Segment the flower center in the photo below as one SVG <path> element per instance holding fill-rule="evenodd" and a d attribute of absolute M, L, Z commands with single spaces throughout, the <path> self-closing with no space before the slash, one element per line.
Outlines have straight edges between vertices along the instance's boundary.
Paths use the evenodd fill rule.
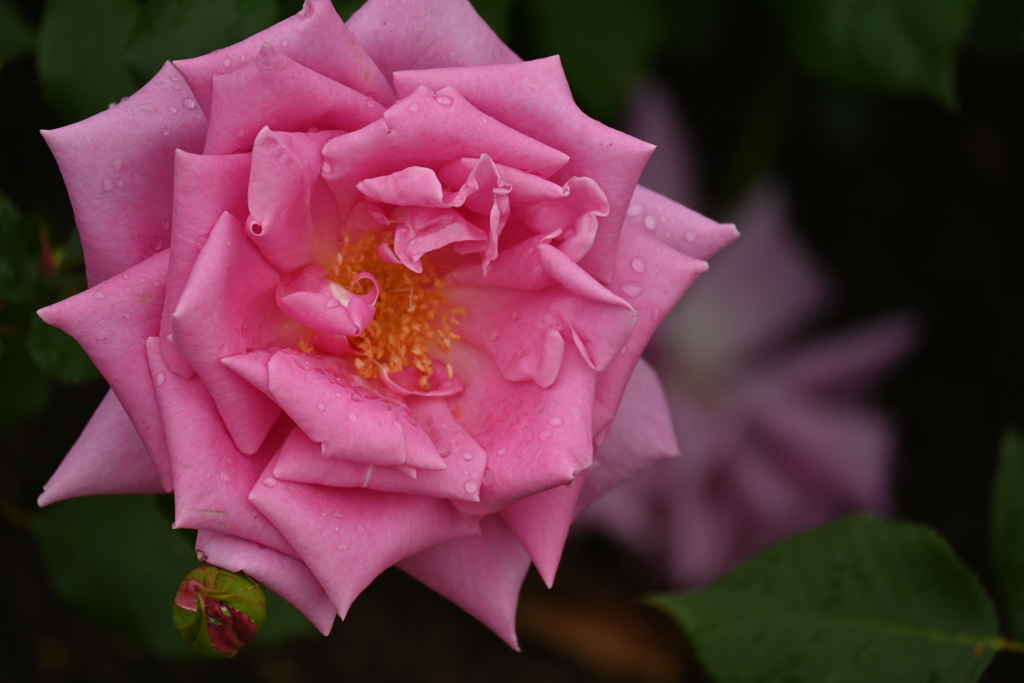
<path fill-rule="evenodd" d="M 347 232 L 335 263 L 325 277 L 358 294 L 366 293 L 371 288 L 367 280 L 357 281 L 358 274 L 365 271 L 372 273 L 377 279 L 380 289 L 373 320 L 360 336 L 349 338 L 351 346 L 364 354 L 354 360 L 358 374 L 366 379 L 378 378 L 382 368 L 391 374 L 413 366 L 420 372 L 419 385 L 429 391 L 429 380 L 434 372 L 434 362 L 429 354 L 432 346 L 446 353 L 451 349 L 451 341 L 461 339 L 454 329 L 459 323 L 455 316 L 467 316 L 463 307 L 452 307 L 443 293 L 444 283 L 438 276 L 427 255 L 422 257 L 423 273 L 415 273 L 404 266 L 387 263 L 378 255 L 378 247 L 383 241 L 393 246 L 394 233 L 371 233 L 355 242 Z M 445 364 L 450 378 L 452 374 L 451 364 Z"/>

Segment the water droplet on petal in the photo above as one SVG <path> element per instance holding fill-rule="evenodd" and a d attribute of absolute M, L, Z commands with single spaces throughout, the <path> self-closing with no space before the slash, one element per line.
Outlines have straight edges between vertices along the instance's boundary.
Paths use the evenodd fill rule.
<path fill-rule="evenodd" d="M 507 454 L 507 448 L 505 447 L 501 447 L 497 452 L 498 456 L 503 456 Z"/>
<path fill-rule="evenodd" d="M 230 475 L 226 472 L 222 472 L 220 475 L 220 480 L 223 482 L 229 482 L 232 480 L 231 479 Z"/>
<path fill-rule="evenodd" d="M 478 483 L 472 480 L 467 480 L 464 485 L 464 490 L 469 494 L 474 494 L 478 489 Z"/>
<path fill-rule="evenodd" d="M 232 63 L 232 59 L 229 57 L 224 59 L 222 63 L 225 68 L 230 67 Z"/>
<path fill-rule="evenodd" d="M 124 313 L 123 316 L 124 319 L 129 319 L 131 318 L 131 314 L 129 313 Z"/>
<path fill-rule="evenodd" d="M 696 232 L 692 230 L 687 230 L 684 236 L 686 243 L 692 243 L 696 240 L 697 236 Z"/>
<path fill-rule="evenodd" d="M 114 188 L 114 184 L 111 178 L 105 178 L 102 182 L 102 186 L 103 190 L 109 192 Z"/>
<path fill-rule="evenodd" d="M 163 385 L 166 379 L 166 376 L 164 372 L 158 372 L 156 379 L 156 385 L 159 387 Z"/>
<path fill-rule="evenodd" d="M 272 488 L 277 485 L 277 480 L 272 477 L 266 477 L 262 482 L 265 487 Z"/>
<path fill-rule="evenodd" d="M 328 513 L 327 512 L 326 510 L 321 510 L 320 512 L 320 516 L 322 517 L 326 517 Z"/>
<path fill-rule="evenodd" d="M 547 440 L 551 437 L 553 432 L 550 430 L 546 429 L 539 435 L 539 439 L 542 441 L 546 441 Z"/>
<path fill-rule="evenodd" d="M 549 424 L 555 427 L 559 427 L 563 426 L 564 422 L 562 417 L 557 416 L 550 419 Z"/>
<path fill-rule="evenodd" d="M 640 296 L 644 292 L 644 287 L 640 282 L 630 281 L 622 284 L 621 288 L 624 293 L 633 298 Z"/>
<path fill-rule="evenodd" d="M 174 91 L 179 91 L 181 90 L 181 86 L 179 85 L 175 85 L 173 86 L 172 86 Z"/>
<path fill-rule="evenodd" d="M 644 224 L 647 229 L 653 230 L 656 226 L 657 221 L 655 217 L 651 215 L 647 215 L 644 220 Z"/>
<path fill-rule="evenodd" d="M 120 171 L 123 166 L 123 162 L 121 158 L 114 158 L 111 163 L 112 167 L 115 171 Z"/>
<path fill-rule="evenodd" d="M 178 109 L 177 108 L 173 106 L 169 106 L 168 108 L 169 112 L 173 114 L 177 114 L 178 113 Z"/>
<path fill-rule="evenodd" d="M 120 179 L 116 181 L 115 185 L 119 188 L 124 187 L 125 181 L 122 179 Z"/>
<path fill-rule="evenodd" d="M 196 102 L 192 97 L 187 97 L 182 100 L 182 105 L 188 109 L 192 109 L 196 107 Z"/>
<path fill-rule="evenodd" d="M 418 103 L 412 102 L 409 107 L 409 111 L 413 112 L 417 112 L 419 109 Z"/>
<path fill-rule="evenodd" d="M 637 216 L 643 213 L 645 209 L 645 207 L 642 203 L 638 202 L 632 202 L 627 211 L 627 216 Z"/>
<path fill-rule="evenodd" d="M 325 410 L 325 405 L 323 402 L 319 402 L 317 407 L 320 412 L 326 411 Z"/>
<path fill-rule="evenodd" d="M 638 256 L 634 258 L 631 262 L 631 266 L 633 270 L 637 273 L 644 273 L 646 269 L 646 265 L 644 259 Z"/>
<path fill-rule="evenodd" d="M 352 422 L 356 422 L 358 418 L 357 417 L 353 412 L 348 415 L 348 419 Z"/>
<path fill-rule="evenodd" d="M 93 297 L 95 299 L 104 299 L 106 294 L 102 291 L 98 290 L 94 292 Z"/>
<path fill-rule="evenodd" d="M 286 47 L 289 45 L 289 41 L 287 40 L 281 40 L 280 43 L 281 46 Z"/>
<path fill-rule="evenodd" d="M 473 455 L 469 452 L 465 452 L 462 456 L 464 460 L 469 461 L 473 459 Z"/>
<path fill-rule="evenodd" d="M 437 102 L 443 106 L 450 106 L 453 104 L 453 100 L 451 97 L 444 95 L 436 96 L 435 99 Z"/>
<path fill-rule="evenodd" d="M 342 513 L 334 511 L 332 514 L 333 517 L 340 519 L 344 518 L 344 516 Z"/>
<path fill-rule="evenodd" d="M 500 338 L 500 334 L 498 332 L 494 331 L 489 334 L 489 339 L 492 341 L 496 341 Z"/>

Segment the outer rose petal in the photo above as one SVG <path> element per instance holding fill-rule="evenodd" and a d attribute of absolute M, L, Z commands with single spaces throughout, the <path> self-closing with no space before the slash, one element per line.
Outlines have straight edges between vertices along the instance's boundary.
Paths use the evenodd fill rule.
<path fill-rule="evenodd" d="M 265 127 L 280 131 L 304 131 L 312 127 L 328 130 L 356 130 L 378 119 L 385 108 L 369 97 L 299 64 L 289 59 L 265 42 L 252 63 L 229 74 L 214 77 L 209 129 L 203 154 L 228 154 L 250 150 L 257 133 Z"/>
<path fill-rule="evenodd" d="M 261 450 L 249 457 L 236 449 L 219 417 L 213 401 L 199 377 L 184 380 L 164 366 L 155 338 L 149 338 L 146 347 L 162 416 L 168 428 L 168 443 L 174 468 L 175 528 L 205 529 L 235 535 L 292 555 L 296 554 L 277 529 L 248 502 L 247 495 L 290 427 L 286 422 L 272 432 Z"/>
<path fill-rule="evenodd" d="M 548 587 L 552 586 L 580 494 L 585 485 L 588 470 L 582 470 L 570 486 L 558 486 L 521 500 L 503 509 L 499 515 L 527 551 Z"/>
<path fill-rule="evenodd" d="M 147 338 L 157 333 L 167 271 L 168 254 L 165 250 L 120 275 L 56 304 L 40 310 L 39 315 L 46 322 L 65 331 L 81 344 L 111 387 L 130 418 L 158 469 L 165 491 L 172 489 L 171 465 L 164 432 L 146 357 L 145 344 Z"/>
<path fill-rule="evenodd" d="M 207 128 L 206 118 L 200 110 L 188 107 L 192 95 L 177 70 L 168 63 L 141 89 L 122 103 L 82 121 L 56 130 L 42 132 L 56 159 L 66 183 L 81 237 L 90 286 L 104 281 L 167 247 L 167 229 L 170 225 L 175 149 L 201 152 Z"/>
<path fill-rule="evenodd" d="M 196 549 L 205 561 L 233 572 L 244 572 L 277 593 L 294 606 L 325 636 L 329 634 L 337 615 L 335 608 L 319 583 L 305 565 L 295 558 L 234 536 L 203 530 L 197 534 Z"/>
<path fill-rule="evenodd" d="M 176 61 L 175 65 L 184 75 L 203 111 L 209 112 L 212 96 L 212 81 L 215 75 L 229 73 L 244 66 L 250 58 L 255 58 L 264 43 L 269 42 L 289 58 L 357 91 L 365 94 L 386 106 L 395 100 L 389 84 L 377 67 L 342 22 L 330 0 L 306 0 L 302 10 L 297 14 L 230 47 L 196 58 Z"/>
<path fill-rule="evenodd" d="M 159 474 L 129 418 L 111 390 L 106 395 L 74 445 L 44 487 L 44 493 L 39 496 L 38 505 L 42 507 L 58 501 L 79 496 L 113 494 L 141 494 L 164 493 Z"/>
<path fill-rule="evenodd" d="M 404 71 L 394 75 L 396 91 L 403 97 L 422 85 L 434 90 L 450 85 L 483 112 L 527 135 L 569 155 L 569 162 L 550 179 L 560 184 L 575 176 L 593 178 L 604 192 L 609 202 L 609 215 L 598 219 L 598 229 L 593 246 L 579 263 L 602 283 L 610 280 L 618 247 L 620 228 L 633 192 L 643 167 L 654 150 L 654 146 L 608 127 L 588 117 L 573 102 L 558 56 L 529 62 L 483 67 Z M 524 169 L 539 170 L 520 164 L 511 164 Z"/>
<path fill-rule="evenodd" d="M 200 254 L 173 316 L 174 344 L 201 377 L 238 449 L 247 454 L 256 453 L 280 412 L 280 407 L 221 363 L 221 358 L 240 354 L 252 348 L 263 348 L 299 338 L 303 332 L 279 310 L 276 304 L 275 292 L 279 279 L 277 272 L 263 260 L 258 251 L 247 239 L 237 219 L 226 211 L 212 230 L 208 241 Z"/>
<path fill-rule="evenodd" d="M 490 515 L 480 520 L 481 535 L 451 541 L 431 547 L 398 563 L 398 567 L 437 592 L 449 599 L 490 628 L 515 650 L 519 650 L 515 629 L 516 608 L 522 583 L 529 568 L 530 557 L 497 515 Z"/>
<path fill-rule="evenodd" d="M 392 0 L 369 0 L 349 18 L 348 26 L 389 80 L 394 72 L 410 69 L 426 69 L 447 66 L 471 66 L 517 62 L 521 59 L 513 53 L 478 15 L 468 0 L 414 0 L 405 2 Z"/>
<path fill-rule="evenodd" d="M 172 334 L 171 317 L 199 254 L 218 218 L 226 211 L 243 221 L 248 214 L 247 193 L 251 155 L 243 154 L 220 156 L 196 155 L 177 150 L 175 157 L 174 184 L 174 201 L 171 229 L 171 245 L 164 307 L 160 326 L 161 348 L 166 363 L 177 373 L 186 379 L 194 376 L 195 371 L 166 338 Z"/>
<path fill-rule="evenodd" d="M 356 596 L 381 572 L 401 560 L 436 544 L 478 533 L 478 526 L 455 510 L 449 502 L 429 497 L 378 492 L 361 489 L 339 489 L 279 481 L 270 476 L 274 465 L 272 461 L 269 468 L 250 494 L 250 499 L 285 535 L 324 588 L 343 619 Z"/>
<path fill-rule="evenodd" d="M 655 372 L 642 358 L 637 364 L 626 386 L 623 398 L 607 438 L 596 451 L 593 465 L 588 471 L 587 481 L 578 501 L 575 514 L 578 515 L 593 502 L 625 481 L 661 460 L 674 457 L 680 453 L 665 395 Z"/>

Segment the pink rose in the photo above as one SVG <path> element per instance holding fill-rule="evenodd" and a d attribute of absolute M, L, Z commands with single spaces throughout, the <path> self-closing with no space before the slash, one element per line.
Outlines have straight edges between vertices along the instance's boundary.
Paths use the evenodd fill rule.
<path fill-rule="evenodd" d="M 638 358 L 662 316 L 735 232 L 635 184 L 654 147 L 591 120 L 575 107 L 557 57 L 521 63 L 463 0 L 371 0 L 344 25 L 328 0 L 308 0 L 299 14 L 234 46 L 202 57 L 168 64 L 135 95 L 88 120 L 45 134 L 68 186 L 85 249 L 90 289 L 39 313 L 82 343 L 113 389 L 40 497 L 40 504 L 87 494 L 175 492 L 176 526 L 199 529 L 197 549 L 212 564 L 251 575 L 288 599 L 325 634 L 375 576 L 395 564 L 461 606 L 515 647 L 514 615 L 519 588 L 531 560 L 551 583 L 595 447 L 610 431 L 624 391 L 641 403 L 618 415 L 616 432 L 644 429 L 642 461 L 675 454 L 670 421 L 657 381 Z"/>
<path fill-rule="evenodd" d="M 752 191 L 736 215 L 745 237 L 715 259 L 715 267 L 666 318 L 647 352 L 664 379 L 682 456 L 646 470 L 587 510 L 580 525 L 600 529 L 651 563 L 657 574 L 676 587 L 704 584 L 773 543 L 854 510 L 883 513 L 890 509 L 891 462 L 898 440 L 894 426 L 864 395 L 917 344 L 917 326 L 909 316 L 897 315 L 802 344 L 793 339 L 827 308 L 831 286 L 823 270 L 794 234 L 782 191 L 769 185 Z M 665 91 L 650 86 L 637 96 L 631 130 L 660 144 L 652 166 L 659 172 L 655 181 L 665 193 L 692 201 L 699 195 L 682 118 Z M 595 479 L 608 452 L 620 456 L 633 445 L 630 438 L 621 439 L 616 426 L 597 454 L 590 478 Z"/>

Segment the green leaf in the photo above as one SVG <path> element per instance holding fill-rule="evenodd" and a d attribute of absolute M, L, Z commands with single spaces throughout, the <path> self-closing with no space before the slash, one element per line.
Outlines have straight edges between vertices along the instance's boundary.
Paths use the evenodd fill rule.
<path fill-rule="evenodd" d="M 993 493 L 992 528 L 993 560 L 1005 603 L 1008 630 L 1011 636 L 1018 639 L 1024 638 L 1024 436 L 1010 429 L 1003 437 Z"/>
<path fill-rule="evenodd" d="M 511 13 L 516 0 L 471 0 L 475 10 L 506 44 L 510 38 L 510 29 L 509 22 Z"/>
<path fill-rule="evenodd" d="M 87 354 L 75 340 L 62 331 L 43 322 L 37 315 L 33 315 L 29 327 L 26 343 L 29 353 L 36 364 L 47 376 L 65 383 L 79 384 L 98 378 L 100 374 Z"/>
<path fill-rule="evenodd" d="M 0 428 L 29 417 L 43 408 L 49 395 L 49 383 L 46 378 L 32 361 L 25 346 L 24 334 L 4 339 L 4 349 L 0 361 Z"/>
<path fill-rule="evenodd" d="M 536 47 L 542 55 L 560 54 L 575 99 L 582 109 L 592 116 L 607 122 L 614 121 L 629 86 L 650 66 L 664 34 L 655 0 L 633 0 L 626 11 L 619 0 L 528 0 L 526 6 L 535 34 Z"/>
<path fill-rule="evenodd" d="M 145 6 L 137 28 L 129 43 L 125 59 L 134 72 L 144 81 L 152 77 L 167 60 L 191 58 L 234 44 L 270 26 L 277 19 L 278 9 L 276 0 L 151 0 Z"/>
<path fill-rule="evenodd" d="M 29 50 L 34 46 L 36 38 L 34 30 L 25 21 L 9 0 L 0 0 L 0 67 L 10 59 L 19 55 Z"/>
<path fill-rule="evenodd" d="M 51 107 L 67 121 L 75 121 L 94 114 L 135 91 L 137 85 L 124 63 L 124 50 L 135 28 L 140 11 L 136 0 L 49 0 L 43 15 L 38 48 L 38 67 L 44 94 Z"/>
<path fill-rule="evenodd" d="M 991 661 L 995 650 L 1006 645 L 999 635 L 995 610 L 976 577 L 964 567 L 937 533 L 918 525 L 852 516 L 773 547 L 696 594 L 657 595 L 652 600 L 682 622 L 701 661 L 716 682 L 783 681 L 790 683 L 962 683 L 976 680 Z"/>
<path fill-rule="evenodd" d="M 164 656 L 184 656 L 189 650 L 175 631 L 171 619 L 173 600 L 180 582 L 198 564 L 189 533 L 172 529 L 156 503 L 167 496 L 95 496 L 59 502 L 37 513 L 35 530 L 55 592 L 99 622 L 122 632 L 139 641 L 156 654 Z M 267 623 L 251 646 L 264 645 L 312 632 L 314 628 L 285 601 L 267 591 L 268 602 Z"/>
<path fill-rule="evenodd" d="M 897 94 L 924 93 L 949 106 L 955 105 L 955 69 L 957 52 L 970 26 L 976 0 L 775 0 L 786 26 L 791 54 L 804 68 L 822 77 L 845 85 Z"/>

